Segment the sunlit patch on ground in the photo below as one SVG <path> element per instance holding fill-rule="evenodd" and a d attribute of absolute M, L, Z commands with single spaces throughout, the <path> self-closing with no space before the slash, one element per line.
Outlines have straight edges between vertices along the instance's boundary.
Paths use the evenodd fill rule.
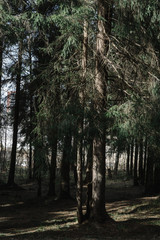
<path fill-rule="evenodd" d="M 116 187 L 109 196 L 113 196 L 113 201 L 109 200 L 106 205 L 106 209 L 110 216 L 115 221 L 105 223 L 101 226 L 94 224 L 86 223 L 79 226 L 77 222 L 76 209 L 76 201 L 57 201 L 50 199 L 40 199 L 32 198 L 28 191 L 18 193 L 19 198 L 13 200 L 13 195 L 11 191 L 6 197 L 6 205 L 4 199 L 0 199 L 0 239 L 5 240 L 39 240 L 37 239 L 54 240 L 105 240 L 111 239 L 120 240 L 124 239 L 128 240 L 132 239 L 137 240 L 141 239 L 150 240 L 158 240 L 160 235 L 160 199 L 157 197 L 148 197 L 132 198 L 125 200 L 114 200 L 119 196 L 115 195 Z M 120 197 L 122 197 L 123 193 L 128 197 L 132 189 L 126 188 L 119 188 Z"/>

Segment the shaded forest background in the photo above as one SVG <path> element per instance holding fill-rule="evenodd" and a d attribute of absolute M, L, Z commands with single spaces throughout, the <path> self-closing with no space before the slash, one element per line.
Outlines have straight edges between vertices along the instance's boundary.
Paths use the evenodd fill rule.
<path fill-rule="evenodd" d="M 106 148 L 116 153 L 116 159 L 113 173 L 108 169 L 108 178 L 117 175 L 119 158 L 122 153 L 127 155 L 125 173 L 127 179 L 133 179 L 134 186 L 143 185 L 147 194 L 159 194 L 160 190 L 160 139 L 160 68 L 159 63 L 160 55 L 159 51 L 160 37 L 160 5 L 158 0 L 145 0 L 141 2 L 134 0 L 124 0 L 70 1 L 38 0 L 30 1 L 20 0 L 4 1 L 0 0 L 0 102 L 0 160 L 1 172 L 7 176 L 6 188 L 17 187 L 15 179 L 17 148 L 21 148 L 27 152 L 28 156 L 26 180 L 37 181 L 37 195 L 41 197 L 43 180 L 48 180 L 48 196 L 56 197 L 58 194 L 58 199 L 70 199 L 72 194 L 70 180 L 73 179 L 76 187 L 77 213 L 78 222 L 81 223 L 85 220 L 103 222 L 109 217 L 105 209 Z M 6 156 L 7 151 L 5 129 L 10 125 L 13 129 L 11 156 L 8 163 Z M 12 92 L 14 105 L 10 102 L 11 97 L 9 95 L 7 105 L 4 96 L 4 91 Z M 84 182 L 86 186 L 84 201 L 83 187 Z M 59 180 L 59 187 L 58 192 L 56 187 Z M 82 207 L 85 203 L 86 207 L 84 212 Z"/>

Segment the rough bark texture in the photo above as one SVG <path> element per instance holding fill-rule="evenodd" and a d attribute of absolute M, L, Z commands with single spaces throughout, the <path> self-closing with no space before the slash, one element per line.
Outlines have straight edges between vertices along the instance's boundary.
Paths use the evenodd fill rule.
<path fill-rule="evenodd" d="M 106 83 L 108 76 L 105 66 L 104 60 L 108 51 L 109 45 L 108 35 L 110 34 L 110 18 L 111 14 L 110 13 L 111 10 L 110 1 L 98 0 L 98 28 L 96 44 L 96 61 L 95 84 L 95 109 L 97 113 L 95 117 L 97 133 L 96 134 L 93 141 L 93 164 L 92 187 L 92 218 L 96 221 L 101 222 L 106 219 L 105 200 L 105 142 L 106 138 L 105 131 L 105 122 L 104 115 L 105 111 L 106 89 Z"/>
<path fill-rule="evenodd" d="M 2 130 L 1 132 L 2 127 L 2 123 L 1 120 L 2 118 L 1 119 L 2 110 L 1 100 L 2 96 L 1 92 L 2 84 L 2 62 L 3 48 L 3 42 L 1 38 L 0 41 L 0 143 L 2 143 L 2 132 L 1 134 Z M 0 162 L 2 162 L 2 158 L 1 160 L 2 156 L 2 148 L 1 146 L 0 155 Z"/>
<path fill-rule="evenodd" d="M 21 77 L 22 59 L 22 43 L 19 43 L 18 63 L 17 72 L 16 83 L 16 87 L 15 104 L 14 122 L 13 127 L 13 138 L 12 145 L 11 158 L 9 174 L 8 181 L 8 185 L 10 185 L 14 184 L 15 169 L 16 159 L 17 140 L 18 131 L 19 117 L 19 110 L 20 92 L 20 87 Z"/>

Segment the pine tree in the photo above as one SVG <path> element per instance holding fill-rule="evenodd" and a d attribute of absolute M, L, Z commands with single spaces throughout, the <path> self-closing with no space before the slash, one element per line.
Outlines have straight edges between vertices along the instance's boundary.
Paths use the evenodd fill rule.
<path fill-rule="evenodd" d="M 93 166 L 92 189 L 92 197 L 93 201 L 92 210 L 92 218 L 97 221 L 104 221 L 106 217 L 105 204 L 105 152 L 106 134 L 106 130 L 104 114 L 106 107 L 106 86 L 108 75 L 104 61 L 104 57 L 107 53 L 109 48 L 109 37 L 111 29 L 111 20 L 112 2 L 107 2 L 102 0 L 98 0 L 98 30 L 96 38 L 96 59 L 95 82 L 95 99 L 94 101 L 96 112 L 95 120 L 98 127 L 97 129 L 97 133 L 94 138 L 93 143 Z"/>

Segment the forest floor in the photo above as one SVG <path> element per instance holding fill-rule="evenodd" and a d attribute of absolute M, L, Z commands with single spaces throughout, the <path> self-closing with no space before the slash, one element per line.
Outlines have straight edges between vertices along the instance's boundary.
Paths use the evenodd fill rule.
<path fill-rule="evenodd" d="M 132 181 L 116 180 L 107 180 L 106 195 L 106 209 L 112 219 L 101 225 L 90 223 L 85 223 L 79 226 L 77 222 L 76 211 L 76 202 L 73 200 L 55 200 L 51 198 L 44 197 L 40 198 L 36 197 L 36 183 L 29 183 L 21 185 L 22 188 L 8 189 L 0 189 L 0 239 L 5 240 L 36 240 L 40 239 L 49 240 L 98 240 L 109 240 L 113 239 L 117 240 L 128 239 L 143 240 L 160 239 L 160 200 L 159 196 L 145 196 L 143 187 L 132 187 Z"/>

